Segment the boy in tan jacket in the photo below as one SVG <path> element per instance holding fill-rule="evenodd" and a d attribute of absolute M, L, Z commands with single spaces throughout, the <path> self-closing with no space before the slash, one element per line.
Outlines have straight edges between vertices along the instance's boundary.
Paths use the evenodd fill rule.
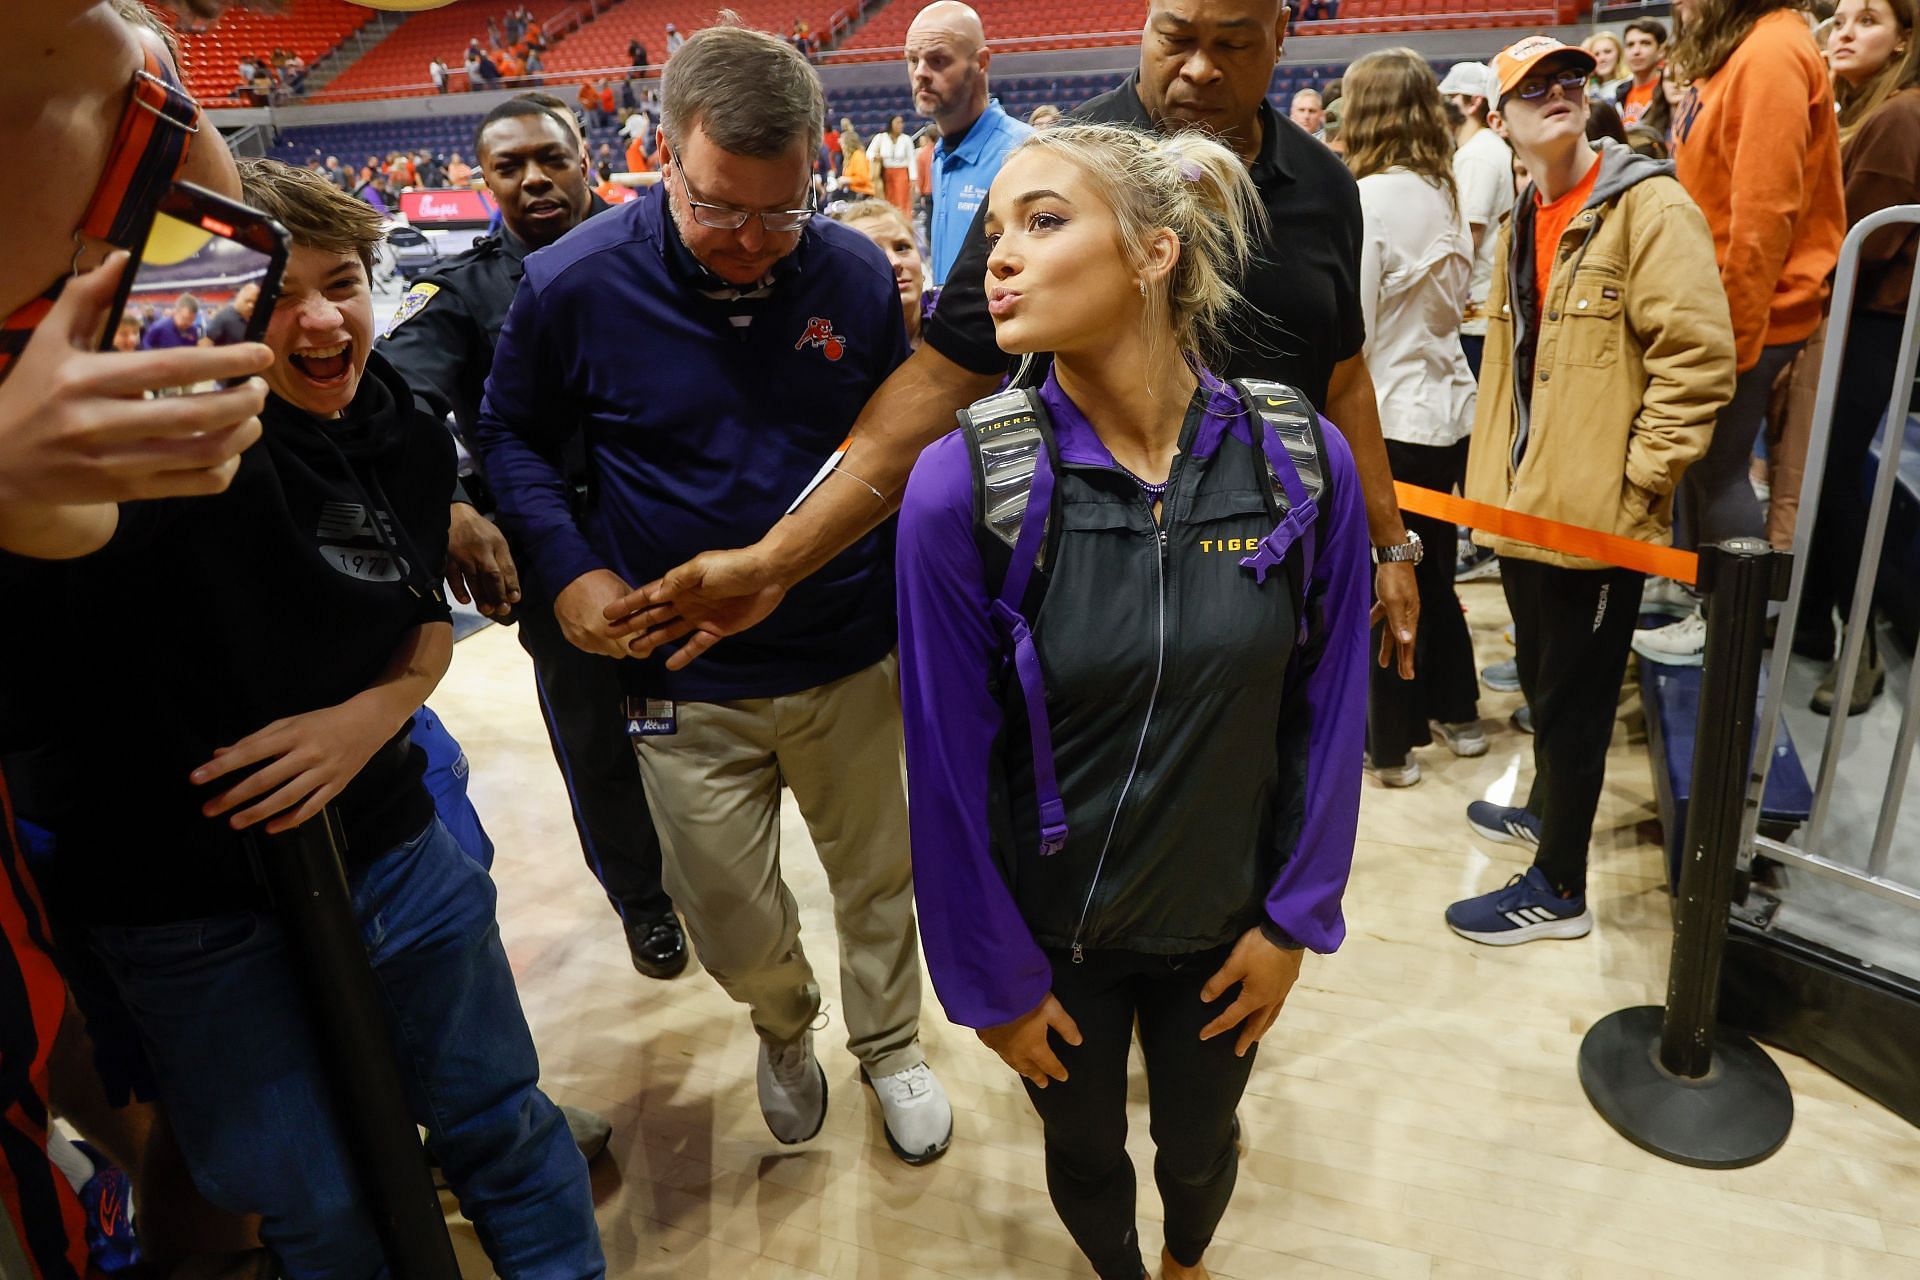
<path fill-rule="evenodd" d="M 1538 35 L 1502 51 L 1493 64 L 1499 102 L 1493 117 L 1533 179 L 1496 239 L 1487 339 L 1466 482 L 1468 499 L 1651 543 L 1667 542 L 1675 489 L 1685 468 L 1705 452 L 1716 414 L 1732 395 L 1735 379 L 1734 340 L 1708 225 L 1667 165 L 1585 137 L 1590 53 Z M 1535 779 L 1525 807 L 1470 803 L 1468 821 L 1484 838 L 1534 849 L 1533 866 L 1500 889 L 1451 905 L 1446 918 L 1457 934 L 1493 946 L 1586 935 L 1593 923 L 1584 898 L 1588 845 L 1644 578 L 1640 573 L 1478 532 L 1474 540 L 1499 552 L 1503 585 L 1515 621 L 1516 663 L 1535 729 Z"/>

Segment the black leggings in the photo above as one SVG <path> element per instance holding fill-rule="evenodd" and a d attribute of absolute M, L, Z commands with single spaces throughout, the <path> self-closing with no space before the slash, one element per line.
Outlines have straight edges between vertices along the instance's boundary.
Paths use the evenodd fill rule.
<path fill-rule="evenodd" d="M 1121 951 L 1089 951 L 1077 966 L 1066 952 L 1051 952 L 1054 995 L 1076 1023 L 1084 1040 L 1078 1048 L 1053 1039 L 1070 1079 L 1026 1088 L 1044 1124 L 1048 1189 L 1056 1211 L 1102 1280 L 1141 1280 L 1144 1274 L 1135 1224 L 1135 1171 L 1125 1149 L 1128 1054 L 1137 1022 L 1148 1077 L 1151 1133 L 1157 1149 L 1154 1172 L 1164 1206 L 1167 1250 L 1185 1267 L 1198 1264 L 1229 1201 L 1238 1171 L 1231 1125 L 1257 1050 L 1236 1058 L 1237 1030 L 1202 1043 L 1198 1032 L 1233 1001 L 1237 986 L 1212 1005 L 1202 1004 L 1199 991 L 1227 958 L 1230 947 L 1180 956 L 1160 956 Z"/>

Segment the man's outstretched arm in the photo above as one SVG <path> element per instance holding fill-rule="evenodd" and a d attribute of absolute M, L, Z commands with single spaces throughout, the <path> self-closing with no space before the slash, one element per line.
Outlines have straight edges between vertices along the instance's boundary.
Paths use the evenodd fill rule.
<path fill-rule="evenodd" d="M 955 427 L 955 413 L 998 386 L 1000 373 L 976 373 L 925 344 L 886 379 L 870 398 L 852 428 L 845 458 L 803 502 L 750 547 L 705 552 L 606 608 L 615 633 L 628 636 L 631 653 L 642 658 L 684 637 L 685 643 L 668 658 L 668 666 L 678 671 L 726 636 L 744 631 L 769 615 L 791 586 L 813 573 L 896 511 L 915 460 L 925 447 Z"/>

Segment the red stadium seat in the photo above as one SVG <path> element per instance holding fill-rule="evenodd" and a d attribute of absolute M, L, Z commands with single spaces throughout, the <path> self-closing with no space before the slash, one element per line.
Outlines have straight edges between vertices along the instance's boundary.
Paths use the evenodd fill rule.
<path fill-rule="evenodd" d="M 237 82 L 237 64 L 243 56 L 266 56 L 281 48 L 297 55 L 311 67 L 332 52 L 373 16 L 370 10 L 344 0 L 289 0 L 281 12 L 268 14 L 236 9 L 230 11 L 208 31 L 176 30 L 182 74 L 193 96 L 213 105 L 229 101 Z M 175 23 L 171 11 L 155 5 L 153 11 L 168 23 Z"/>

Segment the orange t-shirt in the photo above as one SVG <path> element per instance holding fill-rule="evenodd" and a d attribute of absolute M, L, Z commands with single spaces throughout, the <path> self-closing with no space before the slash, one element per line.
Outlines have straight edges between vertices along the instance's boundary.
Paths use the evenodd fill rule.
<path fill-rule="evenodd" d="M 629 142 L 625 152 L 625 161 L 629 172 L 646 172 L 651 170 L 646 149 L 640 139 L 636 138 Z"/>
<path fill-rule="evenodd" d="M 1594 162 L 1579 184 L 1559 198 L 1549 203 L 1543 201 L 1537 188 L 1535 192 L 1534 245 L 1534 264 L 1539 304 L 1544 306 L 1557 249 L 1562 235 L 1576 214 L 1583 208 L 1594 191 L 1601 162 L 1597 155 Z"/>
<path fill-rule="evenodd" d="M 1631 127 L 1640 121 L 1652 105 L 1655 92 L 1659 89 L 1660 81 L 1658 77 L 1643 85 L 1638 83 L 1630 84 L 1620 107 L 1620 115 L 1624 127 Z"/>

